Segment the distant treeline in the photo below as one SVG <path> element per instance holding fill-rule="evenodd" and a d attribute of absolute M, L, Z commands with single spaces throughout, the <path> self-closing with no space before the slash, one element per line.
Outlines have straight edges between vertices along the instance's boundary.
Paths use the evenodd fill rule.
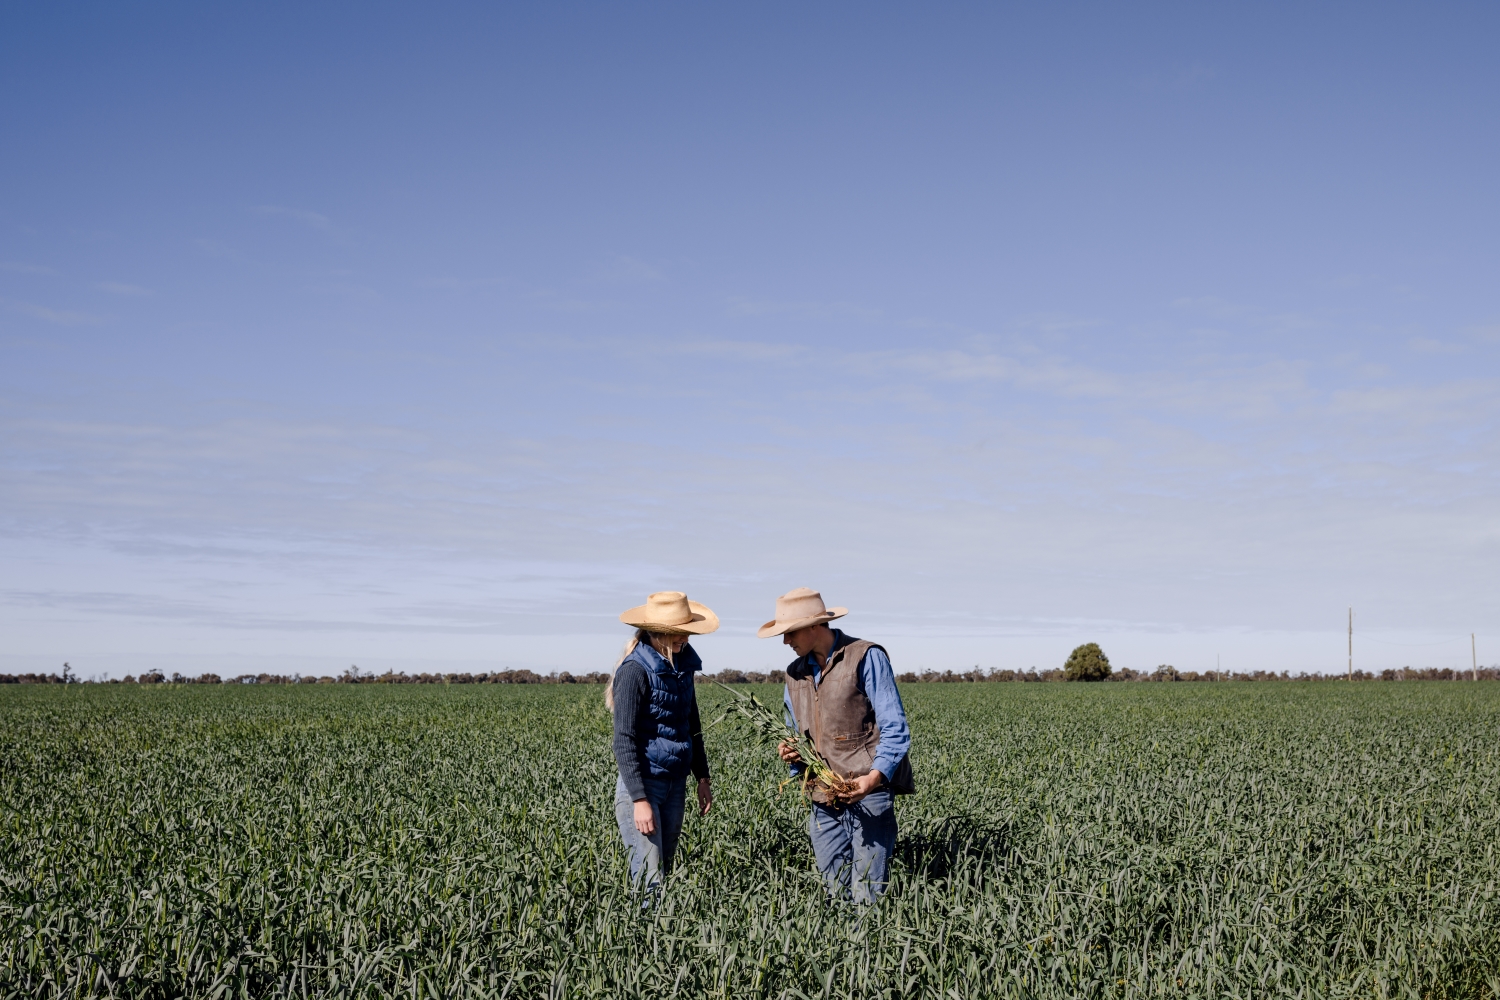
<path fill-rule="evenodd" d="M 1128 668 L 1116 670 L 1106 679 L 1110 682 L 1318 681 L 1347 679 L 1347 674 L 1318 674 L 1263 671 L 1236 673 L 1225 671 L 1180 671 L 1169 665 L 1161 665 L 1153 672 L 1138 671 Z M 905 672 L 897 675 L 897 683 L 1061 682 L 1069 680 L 1062 669 L 1044 671 L 982 670 L 977 667 L 964 672 L 944 671 Z M 1408 667 L 1400 669 L 1386 669 L 1377 674 L 1356 670 L 1352 678 L 1357 681 L 1446 680 L 1470 680 L 1473 676 L 1470 670 L 1455 670 L 1448 668 L 1430 668 L 1416 669 Z M 712 680 L 724 683 L 781 683 L 784 679 L 783 671 L 778 670 L 762 673 L 726 670 L 716 674 L 699 675 L 701 680 Z M 1476 674 L 1480 680 L 1500 680 L 1500 668 L 1480 668 Z"/>
<path fill-rule="evenodd" d="M 93 683 L 150 685 L 161 684 L 434 684 L 604 684 L 611 676 L 606 671 L 575 675 L 565 671 L 557 674 L 538 674 L 530 670 L 522 669 L 482 673 L 425 673 L 411 675 L 389 671 L 383 674 L 373 674 L 350 670 L 336 677 L 268 674 L 246 674 L 230 677 L 207 673 L 189 677 L 179 673 L 148 672 L 137 677 L 128 675 L 121 680 L 85 681 L 65 670 L 64 674 L 42 674 L 0 675 L 0 683 L 43 684 Z"/>
<path fill-rule="evenodd" d="M 1149 672 L 1123 668 L 1112 672 L 1106 682 L 1221 682 L 1314 681 L 1347 680 L 1347 673 L 1320 674 L 1265 671 L 1243 672 L 1215 671 L 1180 671 L 1168 664 Z M 1027 671 L 1001 670 L 983 671 L 976 669 L 961 673 L 926 671 L 919 674 L 907 672 L 897 676 L 900 683 L 925 682 L 952 683 L 975 682 L 1060 682 L 1069 680 L 1062 669 L 1037 672 L 1034 668 Z M 1406 668 L 1388 669 L 1379 672 L 1353 671 L 1353 681 L 1448 680 L 1470 680 L 1476 675 L 1468 669 L 1456 670 L 1449 668 Z M 1481 680 L 1500 680 L 1500 668 L 1478 668 L 1477 678 Z"/>
<path fill-rule="evenodd" d="M 370 674 L 352 670 L 335 677 L 267 674 L 245 674 L 224 678 L 214 672 L 192 676 L 154 672 L 101 683 L 113 684 L 604 684 L 611 678 L 609 672 L 539 674 L 525 669 L 478 673 Z M 1346 674 L 1318 674 L 1263 671 L 1244 673 L 1221 671 L 1179 671 L 1167 664 L 1151 672 L 1122 668 L 1109 675 L 1108 682 L 1241 682 L 1345 680 Z M 898 683 L 1065 682 L 1064 670 L 1035 671 L 997 670 L 984 671 L 977 668 L 967 671 L 929 671 L 900 673 Z M 1475 675 L 1465 668 L 1386 669 L 1378 673 L 1354 671 L 1355 681 L 1469 680 Z M 713 681 L 730 684 L 749 683 L 783 683 L 785 674 L 780 669 L 763 673 L 725 670 L 718 673 L 697 675 L 698 682 Z M 66 668 L 63 674 L 0 674 L 0 684 L 68 684 L 101 682 L 83 681 Z M 1479 680 L 1500 680 L 1500 668 L 1488 667 L 1477 670 Z"/>

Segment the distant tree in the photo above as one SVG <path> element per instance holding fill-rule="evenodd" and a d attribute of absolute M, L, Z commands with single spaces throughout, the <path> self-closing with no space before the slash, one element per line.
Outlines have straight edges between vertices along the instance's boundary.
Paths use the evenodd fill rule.
<path fill-rule="evenodd" d="M 1098 644 L 1090 643 L 1075 648 L 1064 665 L 1063 670 L 1066 681 L 1102 681 L 1108 679 L 1111 673 L 1111 669 L 1108 659 Z"/>

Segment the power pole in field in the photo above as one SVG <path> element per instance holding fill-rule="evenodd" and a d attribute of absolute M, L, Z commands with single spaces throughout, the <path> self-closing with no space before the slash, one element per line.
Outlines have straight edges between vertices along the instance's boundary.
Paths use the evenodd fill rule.
<path fill-rule="evenodd" d="M 1472 679 L 1477 682 L 1477 655 L 1475 643 L 1475 635 L 1471 632 L 1471 659 Z"/>
<path fill-rule="evenodd" d="M 1352 683 L 1352 640 L 1353 612 L 1352 607 L 1349 608 L 1348 631 L 1348 680 Z"/>

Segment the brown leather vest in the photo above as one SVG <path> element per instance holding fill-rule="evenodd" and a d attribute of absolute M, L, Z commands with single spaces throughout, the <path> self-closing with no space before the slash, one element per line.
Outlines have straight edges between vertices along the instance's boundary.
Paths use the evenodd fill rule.
<path fill-rule="evenodd" d="M 817 749 L 832 768 L 845 777 L 858 777 L 870 772 L 879 746 L 879 733 L 872 704 L 859 687 L 859 667 L 869 648 L 884 648 L 867 640 L 853 639 L 833 651 L 821 673 L 821 682 L 815 687 L 810 669 L 802 658 L 793 661 L 786 671 L 786 684 L 798 730 L 811 737 Z M 915 790 L 909 760 L 903 758 L 895 774 L 888 777 L 888 786 L 895 794 L 910 794 Z M 811 794 L 815 801 L 826 802 L 826 794 L 819 789 Z"/>

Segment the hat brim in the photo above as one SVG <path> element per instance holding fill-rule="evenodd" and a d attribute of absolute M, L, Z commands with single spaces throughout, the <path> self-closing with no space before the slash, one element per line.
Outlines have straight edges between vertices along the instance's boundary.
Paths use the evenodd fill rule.
<path fill-rule="evenodd" d="M 642 605 L 628 610 L 618 615 L 621 623 L 659 633 L 699 635 L 711 633 L 719 629 L 719 618 L 710 608 L 689 599 L 688 605 L 693 618 L 690 622 L 669 625 L 649 620 L 646 616 L 648 605 Z"/>
<path fill-rule="evenodd" d="M 757 637 L 766 638 L 772 637 L 820 623 L 824 623 L 845 616 L 848 612 L 847 608 L 838 607 L 828 609 L 821 614 L 788 622 L 779 622 L 774 620 L 766 623 L 757 630 Z"/>

